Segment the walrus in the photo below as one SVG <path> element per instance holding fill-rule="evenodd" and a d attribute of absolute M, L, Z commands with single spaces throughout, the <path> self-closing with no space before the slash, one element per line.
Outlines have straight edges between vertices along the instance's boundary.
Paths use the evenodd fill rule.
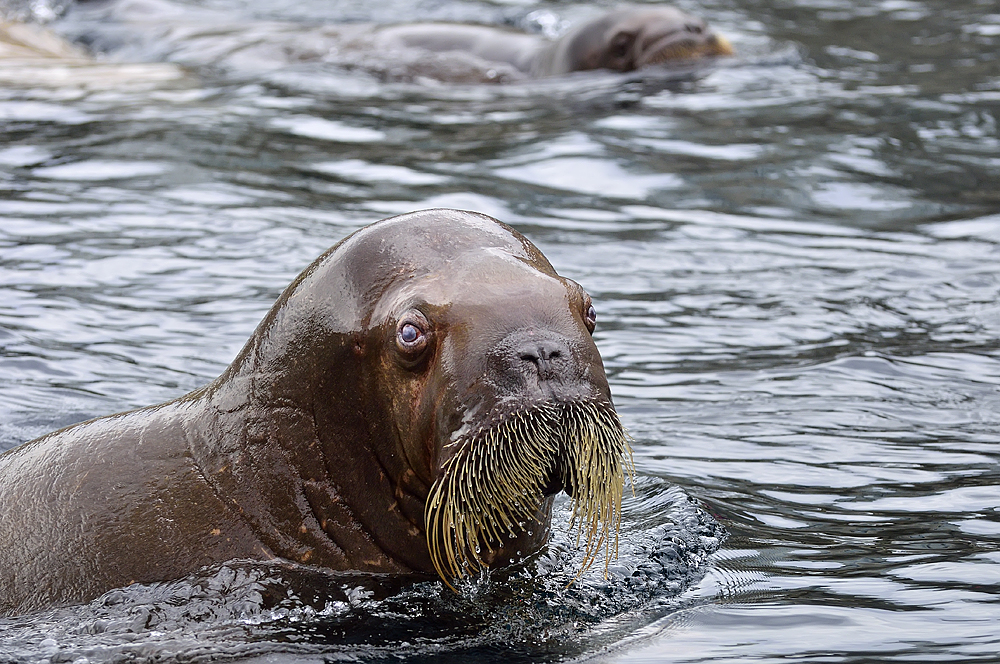
<path fill-rule="evenodd" d="M 114 587 L 178 578 L 211 564 L 235 559 L 286 560 L 333 570 L 437 575 L 453 588 L 457 579 L 537 552 L 547 539 L 554 495 L 567 491 L 585 550 L 585 570 L 602 552 L 607 560 L 615 557 L 624 479 L 632 467 L 628 438 L 615 411 L 601 358 L 592 337 L 597 316 L 591 298 L 578 283 L 560 276 L 532 243 L 508 225 L 476 212 L 434 209 L 387 218 L 353 233 L 315 260 L 288 286 L 227 369 L 213 382 L 173 401 L 79 423 L 23 444 L 0 456 L 0 614 L 15 614 L 55 605 L 87 601 Z"/>
<path fill-rule="evenodd" d="M 231 13 L 187 7 L 179 9 L 161 0 L 117 0 L 109 3 L 87 3 L 73 8 L 62 28 L 99 49 L 122 49 L 134 57 L 136 40 L 150 42 L 139 50 L 185 65 L 241 72 L 262 72 L 301 62 L 316 62 L 365 71 L 392 80 L 433 79 L 450 82 L 506 82 L 600 69 L 626 72 L 654 65 L 686 63 L 709 57 L 733 54 L 728 41 L 709 27 L 704 20 L 670 6 L 622 6 L 580 24 L 556 40 L 502 26 L 451 23 L 370 24 L 366 23 L 312 25 L 283 21 L 233 21 Z"/>
<path fill-rule="evenodd" d="M 622 6 L 576 26 L 556 40 L 487 26 L 454 24 L 410 24 L 379 27 L 375 32 L 375 45 L 381 49 L 419 48 L 435 52 L 465 52 L 491 62 L 505 63 L 534 78 L 538 78 L 599 69 L 628 72 L 648 66 L 712 56 L 732 55 L 733 51 L 727 40 L 713 31 L 704 20 L 670 6 Z"/>

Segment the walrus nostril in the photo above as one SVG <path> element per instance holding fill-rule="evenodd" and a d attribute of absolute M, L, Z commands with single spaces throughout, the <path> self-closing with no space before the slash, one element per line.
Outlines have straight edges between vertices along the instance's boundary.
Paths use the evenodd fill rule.
<path fill-rule="evenodd" d="M 488 356 L 487 365 L 488 380 L 504 395 L 530 393 L 533 399 L 552 399 L 560 401 L 582 398 L 592 393 L 586 384 L 585 371 L 582 367 L 586 360 L 577 356 L 576 348 L 570 339 L 554 330 L 530 328 L 514 331 L 495 346 Z"/>
<path fill-rule="evenodd" d="M 533 365 L 540 372 L 550 372 L 553 364 L 561 360 L 566 355 L 567 349 L 559 342 L 548 340 L 531 340 L 522 344 L 517 350 L 517 358 L 525 363 Z"/>
<path fill-rule="evenodd" d="M 544 348 L 541 348 L 536 351 L 525 352 L 520 355 L 520 359 L 529 362 L 536 363 L 543 362 L 561 357 L 562 355 L 561 351 L 557 349 L 550 351 Z"/>

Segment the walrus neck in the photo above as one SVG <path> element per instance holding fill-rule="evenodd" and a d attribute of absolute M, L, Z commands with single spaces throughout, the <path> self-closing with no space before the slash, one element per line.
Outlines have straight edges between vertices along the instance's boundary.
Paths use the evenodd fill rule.
<path fill-rule="evenodd" d="M 387 460 L 365 446 L 329 445 L 324 439 L 337 440 L 359 425 L 347 416 L 360 411 L 347 405 L 335 419 L 316 412 L 315 404 L 302 402 L 293 395 L 273 393 L 274 383 L 257 382 L 255 372 L 236 370 L 205 388 L 197 397 L 202 415 L 188 433 L 189 449 L 203 476 L 221 500 L 246 521 L 268 549 L 281 558 L 333 568 L 395 573 L 430 570 L 430 560 L 423 552 L 422 501 L 418 487 L 407 486 L 405 471 L 387 466 Z M 386 534 L 403 531 L 411 534 L 412 544 Z M 358 494 L 363 488 L 381 485 L 382 490 Z M 351 483 L 337 482 L 334 477 L 351 477 Z M 267 488 L 259 485 L 267 478 Z"/>
<path fill-rule="evenodd" d="M 525 35 L 505 32 L 500 35 L 485 32 L 485 37 L 481 41 L 477 41 L 469 50 L 486 61 L 502 62 L 507 63 L 530 76 L 535 76 L 534 71 L 538 58 L 549 46 L 550 42 L 538 35 Z"/>
<path fill-rule="evenodd" d="M 531 54 L 530 63 L 522 68 L 525 72 L 526 70 L 532 78 L 540 78 L 568 72 L 559 69 L 557 62 L 559 51 L 559 46 L 558 42 L 545 41 L 540 42 L 536 50 Z"/>

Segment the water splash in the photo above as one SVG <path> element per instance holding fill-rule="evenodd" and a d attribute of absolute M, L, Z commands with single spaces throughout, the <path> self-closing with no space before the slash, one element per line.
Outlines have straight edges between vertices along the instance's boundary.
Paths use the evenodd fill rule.
<path fill-rule="evenodd" d="M 339 573 L 287 563 L 233 561 L 176 581 L 114 589 L 89 604 L 0 620 L 0 650 L 10 662 L 97 662 L 182 660 L 196 662 L 265 656 L 280 662 L 308 658 L 374 660 L 389 659 L 415 660 L 429 656 L 456 661 L 471 657 L 481 661 L 549 661 L 582 654 L 619 640 L 645 621 L 652 605 L 662 609 L 684 605 L 684 592 L 704 575 L 706 561 L 724 537 L 723 528 L 683 492 L 656 479 L 638 478 L 635 497 L 625 499 L 619 559 L 606 576 L 594 569 L 570 586 L 586 554 L 575 547 L 575 534 L 566 526 L 554 530 L 549 546 L 526 562 L 457 582 L 457 595 L 433 577 Z M 556 507 L 558 522 L 568 522 L 569 500 L 560 500 Z"/>

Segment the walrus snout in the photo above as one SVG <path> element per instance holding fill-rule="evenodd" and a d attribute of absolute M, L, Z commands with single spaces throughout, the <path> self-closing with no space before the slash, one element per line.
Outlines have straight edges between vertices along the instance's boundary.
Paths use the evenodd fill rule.
<path fill-rule="evenodd" d="M 513 332 L 496 345 L 488 357 L 488 368 L 501 400 L 514 396 L 523 403 L 560 402 L 565 403 L 594 397 L 593 383 L 582 369 L 585 358 L 580 358 L 580 351 L 575 349 L 567 337 L 557 332 L 546 330 L 529 329 Z"/>
<path fill-rule="evenodd" d="M 629 441 L 611 402 L 592 400 L 558 404 L 548 403 L 511 413 L 486 430 L 476 431 L 454 442 L 454 452 L 445 462 L 427 497 L 425 513 L 427 540 L 433 565 L 446 584 L 491 564 L 501 552 L 537 526 L 548 522 L 553 495 L 564 490 L 572 499 L 571 523 L 579 524 L 581 537 L 586 539 L 585 568 L 589 566 L 602 548 L 610 559 L 621 518 L 621 504 L 625 475 L 633 471 Z"/>
<path fill-rule="evenodd" d="M 725 56 L 733 54 L 733 49 L 727 40 L 716 33 L 701 19 L 692 19 L 684 25 L 682 29 L 674 29 L 666 32 L 650 30 L 643 38 L 635 63 L 636 69 L 671 61 L 713 56 Z"/>
<path fill-rule="evenodd" d="M 539 335 L 529 333 L 514 341 L 512 346 L 504 350 L 506 362 L 516 371 L 524 376 L 528 382 L 533 383 L 543 392 L 555 395 L 556 388 L 561 386 L 569 376 L 569 370 L 572 359 L 568 345 L 563 337 L 552 335 Z"/>
<path fill-rule="evenodd" d="M 566 361 L 568 354 L 568 346 L 560 340 L 546 339 L 529 339 L 520 345 L 516 350 L 517 356 L 521 361 L 538 375 L 540 380 L 545 380 L 558 375 L 560 366 Z"/>

